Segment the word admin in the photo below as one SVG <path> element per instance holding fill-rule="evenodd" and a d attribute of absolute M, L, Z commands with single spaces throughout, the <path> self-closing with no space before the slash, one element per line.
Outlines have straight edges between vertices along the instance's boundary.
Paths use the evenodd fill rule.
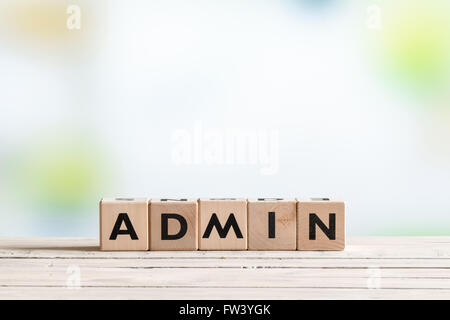
<path fill-rule="evenodd" d="M 100 203 L 100 250 L 118 251 L 135 250 L 141 251 L 152 250 L 345 250 L 345 205 L 343 201 L 326 198 L 292 199 L 274 198 L 243 199 L 235 198 L 185 199 L 111 198 L 103 198 Z"/>

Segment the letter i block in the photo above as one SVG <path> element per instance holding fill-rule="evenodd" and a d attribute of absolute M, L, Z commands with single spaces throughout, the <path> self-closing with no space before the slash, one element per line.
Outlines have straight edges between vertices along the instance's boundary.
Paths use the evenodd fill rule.
<path fill-rule="evenodd" d="M 152 199 L 149 204 L 150 220 L 150 250 L 198 250 L 198 211 L 196 199 Z"/>
<path fill-rule="evenodd" d="M 102 199 L 100 203 L 100 249 L 111 251 L 143 251 L 148 250 L 148 206 L 146 198 L 110 198 L 108 199 Z"/>
<path fill-rule="evenodd" d="M 308 199 L 301 199 L 297 204 L 297 250 L 333 250 L 337 251 L 345 249 L 345 242 L 346 238 L 345 231 L 345 205 L 343 201 L 335 200 L 327 198 L 312 198 Z"/>
<path fill-rule="evenodd" d="M 297 211 L 295 199 L 267 198 L 261 198 L 257 199 L 249 199 L 248 204 L 248 250 L 296 250 L 297 241 L 296 234 L 296 213 Z"/>
<path fill-rule="evenodd" d="M 215 199 L 199 199 L 199 250 L 247 250 L 247 203 L 246 199 L 225 198 Z"/>

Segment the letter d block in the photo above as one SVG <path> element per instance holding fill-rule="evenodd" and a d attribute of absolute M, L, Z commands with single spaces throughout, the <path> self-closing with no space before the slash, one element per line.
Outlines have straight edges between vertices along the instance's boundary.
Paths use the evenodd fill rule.
<path fill-rule="evenodd" d="M 152 199 L 149 204 L 150 220 L 150 250 L 198 250 L 198 212 L 196 199 Z"/>
<path fill-rule="evenodd" d="M 114 198 L 112 199 L 102 199 L 100 203 L 100 249 L 111 251 L 144 251 L 148 250 L 148 206 L 146 198 Z"/>
<path fill-rule="evenodd" d="M 344 250 L 346 237 L 345 232 L 345 206 L 344 202 L 327 198 L 312 198 L 308 199 L 301 199 L 297 204 L 297 250 L 326 250 L 335 251 Z"/>
<path fill-rule="evenodd" d="M 226 199 L 199 199 L 199 250 L 247 250 L 247 203 L 246 199 L 239 199 L 230 198 Z"/>

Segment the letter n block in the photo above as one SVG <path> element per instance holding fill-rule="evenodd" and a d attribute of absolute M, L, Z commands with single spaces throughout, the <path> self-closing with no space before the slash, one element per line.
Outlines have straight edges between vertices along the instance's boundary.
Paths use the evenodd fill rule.
<path fill-rule="evenodd" d="M 111 251 L 143 251 L 148 250 L 148 206 L 146 198 L 103 198 L 100 203 L 100 249 Z"/>
<path fill-rule="evenodd" d="M 198 250 L 198 211 L 196 199 L 152 199 L 149 204 L 150 220 L 150 250 Z"/>
<path fill-rule="evenodd" d="M 266 198 L 260 198 L 256 199 L 249 199 L 248 204 L 248 250 L 296 250 L 297 241 L 296 234 L 296 199 Z"/>
<path fill-rule="evenodd" d="M 199 199 L 199 250 L 247 250 L 247 199 L 225 198 Z"/>
<path fill-rule="evenodd" d="M 345 242 L 346 238 L 345 231 L 345 205 L 343 201 L 326 198 L 312 198 L 308 199 L 301 199 L 297 204 L 297 250 L 332 250 L 337 251 L 345 249 Z"/>

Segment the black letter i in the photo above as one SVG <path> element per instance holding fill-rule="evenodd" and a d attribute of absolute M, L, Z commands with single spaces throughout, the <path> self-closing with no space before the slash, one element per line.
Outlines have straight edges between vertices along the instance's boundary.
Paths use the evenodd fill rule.
<path fill-rule="evenodd" d="M 275 212 L 269 212 L 268 215 L 268 232 L 269 238 L 275 238 Z"/>

